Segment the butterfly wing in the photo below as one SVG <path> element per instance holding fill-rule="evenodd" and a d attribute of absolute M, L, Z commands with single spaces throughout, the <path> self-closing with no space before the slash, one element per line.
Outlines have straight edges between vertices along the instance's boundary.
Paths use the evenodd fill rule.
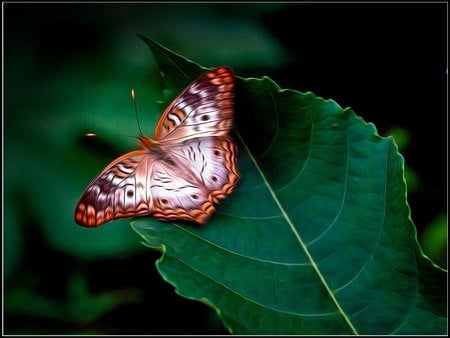
<path fill-rule="evenodd" d="M 144 150 L 139 150 L 128 153 L 118 158 L 105 168 L 91 183 L 87 188 L 81 197 L 75 209 L 75 221 L 82 226 L 91 227 L 95 227 L 112 220 L 127 217 L 134 217 L 150 213 L 152 200 L 149 194 L 150 175 L 149 174 L 152 170 L 153 162 L 148 152 Z"/>
<path fill-rule="evenodd" d="M 114 161 L 99 174 L 88 187 L 78 202 L 75 212 L 75 221 L 81 225 L 91 227 L 97 226 L 114 219 L 139 216 L 149 214 L 157 219 L 168 220 L 183 219 L 203 224 L 215 209 L 213 203 L 231 193 L 239 178 L 236 168 L 236 146 L 228 136 L 233 120 L 233 100 L 234 78 L 231 68 L 221 67 L 205 73 L 187 87 L 163 113 L 156 127 L 154 140 L 142 135 L 137 138 L 144 149 L 126 154 Z"/>
<path fill-rule="evenodd" d="M 184 165 L 189 164 L 184 171 L 190 170 L 200 183 L 208 192 L 212 196 L 209 198 L 216 202 L 219 198 L 220 199 L 231 193 L 239 178 L 236 166 L 237 153 L 235 143 L 229 138 L 206 137 L 208 138 L 202 138 L 194 139 L 172 148 L 172 153 L 176 155 L 179 161 Z"/>
<path fill-rule="evenodd" d="M 184 219 L 203 224 L 215 210 L 213 203 L 231 193 L 239 178 L 236 168 L 236 147 L 231 138 L 211 137 L 193 139 L 177 145 L 172 145 L 170 149 L 170 157 L 154 166 L 151 191 L 154 198 L 152 216 L 157 218 L 167 220 Z"/>
<path fill-rule="evenodd" d="M 152 184 L 150 189 L 153 200 L 153 208 L 150 216 L 158 219 L 168 221 L 180 220 L 181 219 L 191 221 L 202 224 L 206 219 L 215 209 L 209 197 L 208 192 L 189 171 L 185 171 L 185 168 L 173 160 L 168 161 L 170 162 L 160 161 L 154 164 L 152 175 Z"/>
<path fill-rule="evenodd" d="M 167 183 L 151 187 L 154 198 L 152 216 L 160 219 L 169 220 L 184 219 L 203 224 L 215 210 L 213 203 L 231 193 L 239 178 L 236 168 L 236 147 L 233 141 L 228 137 L 233 121 L 233 102 L 234 76 L 231 69 L 227 67 L 221 67 L 208 71 L 193 82 L 180 94 L 162 114 L 155 131 L 155 139 L 162 152 L 170 157 L 162 161 L 160 170 L 164 178 L 158 181 Z"/>
<path fill-rule="evenodd" d="M 157 125 L 154 138 L 161 143 L 178 143 L 187 140 L 199 137 L 218 136 L 227 136 L 233 122 L 233 100 L 234 78 L 232 70 L 228 67 L 221 67 L 206 72 L 188 86 L 169 106 L 162 115 Z"/>

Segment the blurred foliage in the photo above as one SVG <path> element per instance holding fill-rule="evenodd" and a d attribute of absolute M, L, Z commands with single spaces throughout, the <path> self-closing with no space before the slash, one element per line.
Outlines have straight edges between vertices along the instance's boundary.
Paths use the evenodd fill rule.
<path fill-rule="evenodd" d="M 421 234 L 419 240 L 422 244 L 423 252 L 428 256 L 436 263 L 442 267 L 447 268 L 447 214 L 436 215 L 436 217 L 431 223 L 427 225 L 425 229 Z M 411 136 L 407 129 L 399 127 L 395 127 L 387 131 L 385 135 L 390 135 L 394 137 L 400 152 L 405 151 L 409 144 Z M 411 194 L 417 193 L 421 188 L 420 180 L 413 168 L 406 164 L 405 165 L 404 172 L 408 193 Z"/>
<path fill-rule="evenodd" d="M 405 128 L 399 127 L 395 127 L 389 130 L 384 134 L 387 136 L 393 136 L 396 143 L 400 152 L 403 153 L 406 149 L 410 141 L 410 135 L 409 131 Z M 405 181 L 406 179 L 408 193 L 412 193 L 417 192 L 420 183 L 416 173 L 408 164 L 405 164 L 404 169 Z"/>
<path fill-rule="evenodd" d="M 447 245 L 448 241 L 447 237 L 448 225 L 448 218 L 447 214 L 440 214 L 428 225 L 421 236 L 422 248 L 425 254 L 427 254 L 431 259 L 442 267 L 447 268 Z"/>
<path fill-rule="evenodd" d="M 135 33 L 144 33 L 179 53 L 205 65 L 231 65 L 239 75 L 269 75 L 283 87 L 313 91 L 321 96 L 333 98 L 343 105 L 350 105 L 384 131 L 403 121 L 411 136 L 405 159 L 420 178 L 419 189 L 411 196 L 412 216 L 418 225 L 430 223 L 439 214 L 446 211 L 444 182 L 446 175 L 443 147 L 445 136 L 446 58 L 445 13 L 439 5 L 395 7 L 347 5 L 275 4 L 161 4 L 3 3 L 4 57 L 4 209 L 3 219 L 4 249 L 4 333 L 70 334 L 75 333 L 144 334 L 227 333 L 218 323 L 215 313 L 205 306 L 179 298 L 148 265 L 159 256 L 146 251 L 126 220 L 114 222 L 98 229 L 83 229 L 73 222 L 73 208 L 84 188 L 107 163 L 124 152 L 136 148 L 137 124 L 130 95 L 131 87 L 136 89 L 140 123 L 144 133 L 151 135 L 156 121 L 163 108 L 159 103 L 164 97 L 161 78 L 148 49 Z M 425 145 L 430 142 L 440 156 L 432 156 Z M 82 136 L 89 132 L 100 134 L 95 139 Z M 293 31 L 299 32 L 298 38 L 291 39 Z M 360 41 L 361 31 L 367 39 Z M 379 97 L 380 89 L 387 94 Z"/>
<path fill-rule="evenodd" d="M 24 314 L 35 317 L 39 317 L 61 321 L 65 321 L 83 324 L 89 323 L 113 309 L 119 304 L 136 303 L 142 298 L 140 290 L 134 289 L 117 290 L 113 292 L 105 292 L 98 294 L 90 294 L 85 277 L 76 272 L 68 280 L 67 300 L 61 301 L 52 300 L 32 291 L 34 285 L 20 285 L 16 286 L 6 295 L 5 304 L 10 314 Z M 29 280 L 23 282 L 30 282 Z"/>

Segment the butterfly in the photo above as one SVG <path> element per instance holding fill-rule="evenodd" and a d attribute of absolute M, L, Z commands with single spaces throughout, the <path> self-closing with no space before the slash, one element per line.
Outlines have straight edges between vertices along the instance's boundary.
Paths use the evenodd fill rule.
<path fill-rule="evenodd" d="M 239 180 L 237 168 L 237 147 L 229 134 L 233 124 L 234 107 L 233 103 L 235 80 L 232 70 L 228 67 L 220 67 L 206 72 L 195 80 L 175 98 L 162 114 L 156 126 L 153 139 L 142 134 L 137 137 L 142 149 L 129 152 L 114 160 L 94 178 L 80 198 L 76 206 L 74 217 L 78 224 L 88 227 L 96 227 L 115 219 L 142 216 L 148 216 L 165 221 L 186 220 L 203 225 L 215 210 L 214 204 L 231 193 Z"/>

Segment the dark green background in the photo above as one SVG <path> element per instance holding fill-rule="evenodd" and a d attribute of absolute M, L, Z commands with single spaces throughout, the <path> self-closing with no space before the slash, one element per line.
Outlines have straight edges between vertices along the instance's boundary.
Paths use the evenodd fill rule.
<path fill-rule="evenodd" d="M 241 76 L 269 76 L 281 86 L 333 99 L 343 107 L 350 106 L 367 121 L 375 123 L 381 135 L 395 134 L 406 161 L 412 219 L 418 228 L 419 238 L 427 243 L 427 252 L 442 266 L 446 266 L 446 240 L 447 40 L 446 4 L 96 4 L 23 4 L 5 3 L 4 12 L 4 333 L 57 334 L 213 334 L 226 333 L 216 316 L 207 306 L 181 298 L 158 276 L 154 263 L 160 254 L 144 248 L 126 221 L 113 222 L 98 229 L 84 229 L 72 222 L 73 209 L 80 194 L 94 176 L 113 158 L 136 147 L 137 123 L 129 92 L 134 87 L 138 96 L 139 120 L 144 131 L 151 136 L 162 107 L 156 102 L 167 97 L 154 61 L 147 47 L 135 34 L 143 33 L 184 56 L 205 66 L 229 65 Z M 83 137 L 88 131 L 105 135 L 95 139 Z"/>

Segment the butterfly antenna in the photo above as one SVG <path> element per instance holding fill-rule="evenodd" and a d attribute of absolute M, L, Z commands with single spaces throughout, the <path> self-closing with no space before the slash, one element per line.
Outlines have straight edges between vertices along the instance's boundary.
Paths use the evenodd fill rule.
<path fill-rule="evenodd" d="M 134 105 L 136 118 L 138 127 L 141 136 L 143 133 L 141 129 L 138 114 L 136 101 L 136 97 L 134 89 L 131 89 L 131 94 Z"/>

